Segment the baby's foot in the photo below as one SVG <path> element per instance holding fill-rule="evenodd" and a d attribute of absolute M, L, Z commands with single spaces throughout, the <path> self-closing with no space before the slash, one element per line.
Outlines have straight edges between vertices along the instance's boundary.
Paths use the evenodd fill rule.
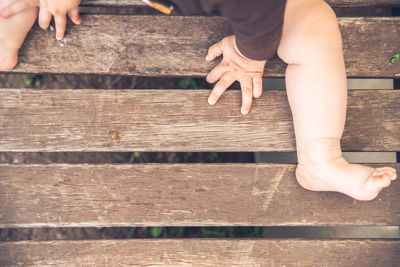
<path fill-rule="evenodd" d="M 340 157 L 335 159 L 312 163 L 305 163 L 297 165 L 296 174 L 297 180 L 304 188 L 315 191 L 335 191 L 340 192 L 359 200 L 372 200 L 377 196 L 381 189 L 389 186 L 391 182 L 397 178 L 396 170 L 390 167 L 374 168 L 357 164 L 350 164 L 342 157 Z"/>
<path fill-rule="evenodd" d="M 31 8 L 15 15 L 7 19 L 0 16 L 0 71 L 5 71 L 10 70 L 15 67 L 18 61 L 18 52 L 25 38 L 35 21 L 37 17 L 37 8 Z M 0 0 L 0 10 L 9 5 L 13 0 Z"/>

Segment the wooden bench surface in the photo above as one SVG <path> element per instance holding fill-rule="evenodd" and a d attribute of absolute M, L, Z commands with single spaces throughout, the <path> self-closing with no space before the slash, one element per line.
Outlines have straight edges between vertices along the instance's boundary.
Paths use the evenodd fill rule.
<path fill-rule="evenodd" d="M 358 0 L 327 0 L 326 2 L 330 4 L 331 6 L 336 7 L 365 7 L 363 6 L 372 7 L 377 7 L 396 6 L 400 6 L 399 0 L 364 0 L 366 1 Z M 81 5 L 88 6 L 141 6 L 146 5 L 140 0 L 83 0 Z"/>
<path fill-rule="evenodd" d="M 307 191 L 299 186 L 294 178 L 295 164 L 55 164 L 43 165 L 21 164 L 0 164 L 0 223 L 0 227 L 206 226 L 291 225 L 329 226 L 342 225 L 370 225 L 391 226 L 400 224 L 400 184 L 396 181 L 373 201 L 360 202 L 338 193 Z M 240 114 L 240 91 L 227 91 L 217 105 L 209 106 L 206 101 L 209 90 L 54 90 L 0 89 L 0 151 L 295 151 L 292 120 L 285 91 L 266 91 L 261 99 L 254 101 L 251 113 L 245 116 Z M 181 76 L 204 77 L 217 63 L 205 63 L 204 57 L 209 46 L 232 32 L 226 21 L 217 17 L 191 17 L 84 15 L 82 26 L 69 25 L 65 43 L 57 44 L 52 31 L 43 32 L 36 25 L 21 50 L 20 62 L 14 73 L 72 73 L 153 76 Z M 213 239 L 156 239 L 152 240 L 32 241 L 0 243 L 0 265 L 55 265 L 60 266 L 83 265 L 189 265 L 222 266 L 245 265 L 342 266 L 397 266 L 400 261 L 400 240 L 385 240 Z M 356 90 L 349 92 L 348 112 L 342 147 L 349 151 L 400 151 L 400 92 L 389 90 Z M 400 78 L 400 64 L 391 64 L 390 60 L 400 49 L 400 18 L 340 18 L 339 22 L 344 40 L 344 52 L 348 77 Z M 374 7 L 400 6 L 399 0 L 329 0 L 333 7 L 359 6 Z M 84 6 L 144 6 L 139 0 L 85 0 Z M 264 77 L 284 77 L 285 65 L 278 58 L 267 63 Z M 400 171 L 400 164 L 369 164 L 374 167 L 390 165 Z"/>
<path fill-rule="evenodd" d="M 0 89 L 0 151 L 221 151 L 295 151 L 293 123 L 285 90 L 265 91 L 263 96 L 254 102 L 250 115 L 240 115 L 241 92 L 237 90 L 227 91 L 216 105 L 210 106 L 207 102 L 208 90 L 46 90 L 22 89 Z M 343 149 L 350 151 L 400 151 L 400 107 L 400 91 L 390 90 L 352 90 L 349 92 L 347 121 L 342 142 Z"/>
<path fill-rule="evenodd" d="M 296 165 L 290 164 L 129 164 L 72 165 L 62 164 L 40 165 L 0 164 L 0 217 L 0 227 L 43 227 L 88 226 L 92 227 L 111 226 L 146 226 L 153 225 L 176 226 L 198 226 L 203 225 L 218 226 L 243 225 L 400 225 L 400 183 L 395 182 L 388 188 L 383 190 L 375 200 L 367 202 L 359 201 L 338 193 L 312 192 L 299 187 L 294 175 Z M 389 164 L 400 171 L 400 164 Z M 380 164 L 372 166 L 384 166 Z"/>
<path fill-rule="evenodd" d="M 226 239 L 212 240 L 208 239 L 154 240 L 142 240 L 104 240 L 82 241 L 62 241 L 42 242 L 32 241 L 9 243 L 11 242 L 0 243 L 0 265 L 5 266 L 27 265 L 38 266 L 152 266 L 267 266 L 333 266 L 350 267 L 354 266 L 373 267 L 379 266 L 392 267 L 397 267 L 400 260 L 400 241 L 336 240 L 252 240 L 240 239 L 242 240 Z"/>
<path fill-rule="evenodd" d="M 20 53 L 20 62 L 14 72 L 48 73 L 79 73 L 131 75 L 148 76 L 205 76 L 217 63 L 208 63 L 204 60 L 208 47 L 231 33 L 230 27 L 226 21 L 218 17 L 189 17 L 143 16 L 91 15 L 83 15 L 83 25 L 77 26 L 69 25 L 65 45 L 61 46 L 55 41 L 54 32 L 49 31 L 45 32 L 37 27 L 30 33 Z M 339 21 L 344 41 L 344 53 L 348 77 L 400 77 L 400 64 L 390 64 L 393 55 L 399 52 L 400 34 L 400 18 L 340 18 Z M 269 61 L 266 67 L 265 76 L 272 77 L 284 77 L 285 64 L 276 58 Z"/>

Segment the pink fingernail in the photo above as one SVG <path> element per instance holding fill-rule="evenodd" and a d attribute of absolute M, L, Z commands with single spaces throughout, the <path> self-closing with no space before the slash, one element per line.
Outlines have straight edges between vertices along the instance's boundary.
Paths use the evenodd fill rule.
<path fill-rule="evenodd" d="M 211 100 L 209 97 L 208 102 L 210 105 L 214 105 L 216 103 L 212 98 Z"/>

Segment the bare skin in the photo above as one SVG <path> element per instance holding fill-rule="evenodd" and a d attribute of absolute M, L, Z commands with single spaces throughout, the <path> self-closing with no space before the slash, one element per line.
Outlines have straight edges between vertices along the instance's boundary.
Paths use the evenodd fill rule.
<path fill-rule="evenodd" d="M 296 171 L 297 180 L 304 188 L 315 191 L 335 191 L 340 192 L 359 200 L 373 200 L 383 188 L 389 186 L 392 181 L 396 179 L 396 170 L 390 167 L 379 168 L 375 169 L 370 167 L 357 164 L 350 164 L 342 156 L 340 141 L 345 123 L 347 99 L 347 92 L 346 75 L 342 49 L 342 41 L 336 17 L 331 8 L 323 0 L 288 0 L 285 14 L 282 38 L 278 50 L 279 57 L 288 64 L 286 72 L 286 81 L 288 97 L 293 115 L 298 157 L 298 165 Z"/>
<path fill-rule="evenodd" d="M 79 14 L 79 8 L 80 0 L 72 0 L 68 1 L 60 0 L 1 0 L 0 5 L 0 71 L 5 71 L 13 69 L 18 61 L 18 52 L 26 36 L 37 18 L 39 17 L 39 24 L 42 29 L 47 29 L 53 16 L 56 24 L 56 38 L 59 40 L 63 39 L 65 31 L 67 19 L 67 15 L 76 24 L 81 24 L 82 21 Z M 38 13 L 39 6 L 39 14 Z"/>
<path fill-rule="evenodd" d="M 238 50 L 236 46 L 235 38 L 233 35 L 224 38 L 223 40 L 210 47 L 206 60 L 211 61 L 220 56 L 223 55 L 223 59 L 220 64 L 211 71 L 207 76 L 207 81 L 210 83 L 218 82 L 213 89 L 208 99 L 209 104 L 214 105 L 226 89 L 233 84 L 237 79 L 240 83 L 242 94 L 242 101 L 241 114 L 247 114 L 251 107 L 253 97 L 258 98 L 262 95 L 262 76 L 266 62 L 266 60 L 262 61 L 256 61 L 245 58 Z"/>
<path fill-rule="evenodd" d="M 26 10 L 8 19 L 6 19 L 0 16 L 0 71 L 6 71 L 14 68 L 18 61 L 18 52 L 26 36 L 37 18 L 38 10 L 35 6 Z M 14 0 L 2 0 L 0 3 L 0 10 L 9 4 Z"/>
<path fill-rule="evenodd" d="M 286 72 L 286 81 L 288 97 L 293 116 L 299 165 L 296 170 L 297 180 L 304 188 L 315 191 L 333 191 L 340 192 L 359 200 L 370 200 L 376 197 L 382 188 L 387 187 L 396 177 L 396 170 L 388 167 L 374 169 L 363 165 L 348 163 L 342 156 L 340 141 L 343 132 L 346 114 L 347 94 L 346 75 L 342 49 L 342 42 L 336 17 L 331 8 L 322 0 L 287 0 L 282 36 L 278 49 L 278 56 L 288 64 Z M 246 114 L 250 109 L 253 96 L 257 98 L 261 96 L 262 81 L 261 77 L 266 61 L 254 61 L 243 57 L 236 48 L 234 36 L 230 36 L 209 48 L 206 60 L 210 61 L 222 55 L 224 60 L 206 77 L 209 82 L 218 82 L 209 97 L 209 103 L 214 104 L 227 88 L 236 80 L 240 81 L 242 90 L 242 113 Z M 29 7 L 26 11 L 14 10 L 20 12 L 8 19 L 0 18 L 0 70 L 8 70 L 16 65 L 18 50 L 37 16 L 37 9 Z M 55 14 L 50 10 L 45 11 L 56 16 L 64 16 L 68 13 L 75 23 L 79 24 L 81 20 L 75 11 L 71 16 L 69 8 Z M 0 5 L 0 10 L 11 3 L 23 0 L 3 0 Z M 65 23 L 60 23 L 60 39 L 64 33 Z M 43 28 L 49 26 L 44 22 L 40 23 Z M 46 4 L 46 0 L 39 1 Z M 70 7 L 76 10 L 76 6 Z"/>
<path fill-rule="evenodd" d="M 298 160 L 298 165 L 296 169 L 296 177 L 298 181 L 304 188 L 315 191 L 334 191 L 342 193 L 359 200 L 373 200 L 383 188 L 389 186 L 391 182 L 396 179 L 396 170 L 390 167 L 379 168 L 375 169 L 370 167 L 357 164 L 350 164 L 343 158 L 340 143 L 345 123 L 347 100 L 347 91 L 346 74 L 342 48 L 342 41 L 336 16 L 330 7 L 323 0 L 287 0 L 282 36 L 278 49 L 278 56 L 288 64 L 286 72 L 286 83 L 289 102 L 293 114 Z M 223 55 L 223 61 L 206 77 L 209 82 L 219 81 L 211 93 L 209 99 L 209 104 L 214 104 L 226 89 L 236 80 L 241 81 L 242 93 L 242 113 L 246 114 L 250 108 L 252 96 L 256 98 L 261 95 L 260 83 L 265 61 L 254 61 L 244 58 L 239 52 L 234 50 L 234 38 L 228 36 L 224 41 L 213 45 L 208 52 L 207 60 L 212 60 L 218 56 Z"/>

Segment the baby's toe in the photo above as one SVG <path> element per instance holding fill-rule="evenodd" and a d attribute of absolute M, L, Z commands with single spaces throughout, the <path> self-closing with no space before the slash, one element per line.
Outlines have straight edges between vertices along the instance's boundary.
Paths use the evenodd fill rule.
<path fill-rule="evenodd" d="M 393 174 L 390 170 L 382 170 L 380 171 L 376 171 L 372 176 L 373 187 L 384 188 L 389 186 L 392 180 Z"/>
<path fill-rule="evenodd" d="M 385 174 L 385 173 L 390 175 L 392 179 L 395 177 L 396 177 L 396 170 L 394 168 L 388 167 L 384 167 L 380 168 L 376 168 L 374 174 L 373 172 L 373 176 Z"/>

